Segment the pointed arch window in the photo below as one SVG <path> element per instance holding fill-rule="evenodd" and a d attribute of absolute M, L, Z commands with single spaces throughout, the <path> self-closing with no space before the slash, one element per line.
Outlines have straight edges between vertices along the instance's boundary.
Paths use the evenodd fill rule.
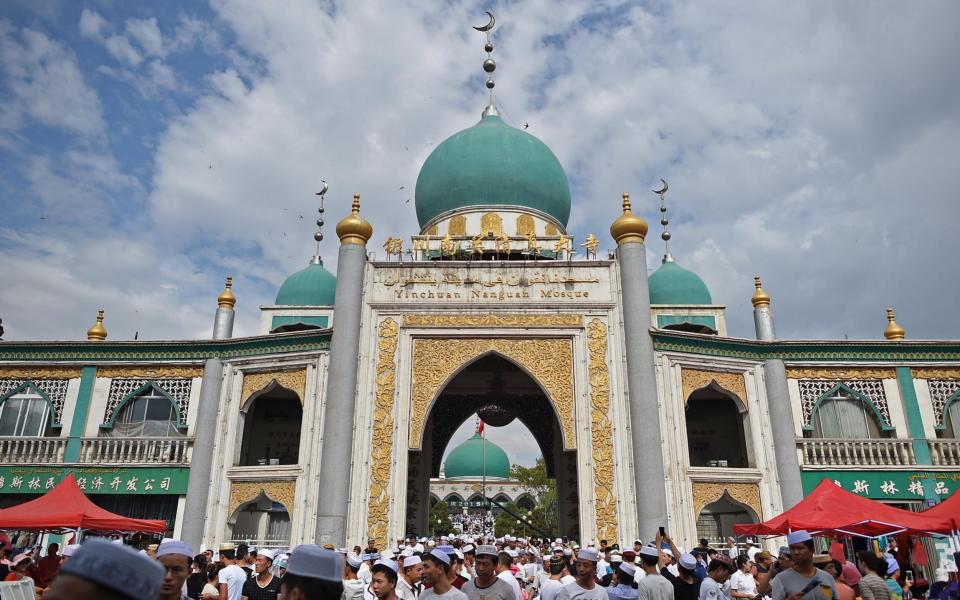
<path fill-rule="evenodd" d="M 181 437 L 186 434 L 177 427 L 177 412 L 174 404 L 169 397 L 151 385 L 125 403 L 112 428 L 103 433 L 110 437 Z"/>
<path fill-rule="evenodd" d="M 50 403 L 45 399 L 34 386 L 30 385 L 11 395 L 0 404 L 0 436 L 37 437 L 49 435 L 50 415 Z"/>
<path fill-rule="evenodd" d="M 877 420 L 873 414 L 871 408 L 862 400 L 842 388 L 838 388 L 820 402 L 816 410 L 814 436 L 822 438 L 859 439 L 880 438 L 885 437 Z"/>

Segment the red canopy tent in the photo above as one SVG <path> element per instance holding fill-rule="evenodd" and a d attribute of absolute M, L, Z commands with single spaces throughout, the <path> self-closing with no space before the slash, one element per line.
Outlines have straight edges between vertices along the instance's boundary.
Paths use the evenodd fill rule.
<path fill-rule="evenodd" d="M 951 531 L 951 519 L 906 511 L 845 491 L 828 478 L 824 478 L 813 491 L 794 507 L 763 523 L 735 525 L 734 530 L 737 535 L 783 535 L 795 530 L 806 530 L 813 534 L 841 537 L 847 536 L 876 537 L 885 535 L 938 533 L 948 535 Z"/>
<path fill-rule="evenodd" d="M 954 531 L 960 531 L 960 492 L 955 492 L 946 499 L 918 514 L 929 517 L 941 518 L 950 520 Z"/>
<path fill-rule="evenodd" d="M 79 487 L 72 472 L 47 493 L 35 499 L 7 509 L 0 510 L 0 529 L 29 530 L 45 530 L 49 531 L 78 529 L 100 531 L 137 532 L 163 533 L 167 528 L 165 520 L 134 519 L 112 513 L 94 504 Z"/>

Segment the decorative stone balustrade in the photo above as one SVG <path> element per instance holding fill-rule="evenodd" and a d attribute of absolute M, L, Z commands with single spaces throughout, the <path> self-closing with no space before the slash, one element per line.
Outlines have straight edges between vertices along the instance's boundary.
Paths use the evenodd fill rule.
<path fill-rule="evenodd" d="M 875 466 L 887 467 L 902 466 L 912 466 L 916 464 L 912 441 L 899 439 L 839 439 L 817 438 L 799 438 L 797 443 L 802 455 L 802 466 L 848 466 L 852 467 Z"/>

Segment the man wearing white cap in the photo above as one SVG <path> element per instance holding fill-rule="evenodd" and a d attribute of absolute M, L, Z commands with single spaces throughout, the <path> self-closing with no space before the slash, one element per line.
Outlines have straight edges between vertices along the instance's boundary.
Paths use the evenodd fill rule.
<path fill-rule="evenodd" d="M 674 600 L 674 586 L 658 571 L 661 560 L 660 549 L 649 546 L 643 546 L 638 553 L 640 560 L 640 566 L 645 575 L 638 583 L 638 600 Z M 657 539 L 659 547 L 659 535 Z"/>
<path fill-rule="evenodd" d="M 271 569 L 277 552 L 265 549 L 258 549 L 254 563 L 255 576 L 248 579 L 244 584 L 242 591 L 242 600 L 277 600 L 280 591 L 281 583 L 280 579 L 273 576 Z"/>
<path fill-rule="evenodd" d="M 576 577 L 575 581 L 563 586 L 556 596 L 556 600 L 608 600 L 607 590 L 596 584 L 595 579 L 598 556 L 596 549 L 584 548 L 579 551 L 576 563 Z"/>
<path fill-rule="evenodd" d="M 57 577 L 43 596 L 45 600 L 145 600 L 157 598 L 164 579 L 164 570 L 157 561 L 150 559 L 128 547 L 103 540 L 94 539 L 85 542 L 66 565 L 61 568 Z"/>
<path fill-rule="evenodd" d="M 496 547 L 491 545 L 481 545 L 475 549 L 476 555 L 475 565 L 477 576 L 463 585 L 460 590 L 471 600 L 518 600 L 513 587 L 506 581 L 498 576 L 496 571 L 499 560 Z"/>
<path fill-rule="evenodd" d="M 422 585 L 421 581 L 422 573 L 422 560 L 420 556 L 412 555 L 403 559 L 401 569 L 401 573 L 396 590 L 397 596 L 402 600 L 417 600 L 422 590 Z"/>
<path fill-rule="evenodd" d="M 317 545 L 304 544 L 296 547 L 290 555 L 287 566 L 287 570 L 282 580 L 281 595 L 285 600 L 327 600 L 339 598 L 342 593 L 343 556 L 333 551 L 326 550 Z"/>
<path fill-rule="evenodd" d="M 157 560 L 165 570 L 165 576 L 157 600 L 183 600 L 187 598 L 185 591 L 185 583 L 191 572 L 190 567 L 193 555 L 193 549 L 191 545 L 179 540 L 167 540 L 159 545 L 156 555 Z"/>
<path fill-rule="evenodd" d="M 638 592 L 634 585 L 634 577 L 636 573 L 636 568 L 633 564 L 627 563 L 620 563 L 617 567 L 615 573 L 617 585 L 612 587 L 607 587 L 607 593 L 610 600 L 636 600 L 638 597 Z"/>
<path fill-rule="evenodd" d="M 342 600 L 362 600 L 366 584 L 358 578 L 358 573 L 360 568 L 363 563 L 361 557 L 352 552 L 346 554 L 343 570 L 343 584 Z"/>
<path fill-rule="evenodd" d="M 397 563 L 390 559 L 383 558 L 374 565 L 371 569 L 371 590 L 374 596 L 378 600 L 398 600 L 396 590 L 398 579 L 398 567 Z"/>
<path fill-rule="evenodd" d="M 449 555 L 439 549 L 435 549 L 423 558 L 423 571 L 426 582 L 432 586 L 420 595 L 419 600 L 467 600 L 467 596 L 463 592 L 452 585 L 449 576 L 451 565 L 451 560 Z"/>
<path fill-rule="evenodd" d="M 221 563 L 225 566 L 218 573 L 220 600 L 241 600 L 243 585 L 247 579 L 247 575 L 243 568 L 236 564 L 236 546 L 232 543 L 222 543 L 219 549 Z"/>
<path fill-rule="evenodd" d="M 813 563 L 814 546 L 812 538 L 807 531 L 799 530 L 788 534 L 787 539 L 793 564 L 792 568 L 787 569 L 779 573 L 772 581 L 772 600 L 832 600 L 836 598 L 837 587 L 834 578 L 826 572 L 816 567 Z"/>
<path fill-rule="evenodd" d="M 521 594 L 519 584 L 513 574 L 511 566 L 512 566 L 515 553 L 508 548 L 505 548 L 498 553 L 498 561 L 494 564 L 497 577 L 506 582 L 512 589 L 517 599 L 519 600 Z"/>

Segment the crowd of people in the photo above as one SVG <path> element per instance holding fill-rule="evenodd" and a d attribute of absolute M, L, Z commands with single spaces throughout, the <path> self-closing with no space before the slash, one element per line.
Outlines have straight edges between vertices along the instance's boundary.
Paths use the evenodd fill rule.
<path fill-rule="evenodd" d="M 300 544 L 289 553 L 229 543 L 195 554 L 189 543 L 168 539 L 139 552 L 118 542 L 95 538 L 65 548 L 61 556 L 55 543 L 35 565 L 30 555 L 3 556 L 0 569 L 8 569 L 4 581 L 32 580 L 44 600 L 563 600 L 887 600 L 912 599 L 912 574 L 903 572 L 894 555 L 866 551 L 858 553 L 854 561 L 839 561 L 826 554 L 817 554 L 812 536 L 803 530 L 791 533 L 776 556 L 753 545 L 716 550 L 704 540 L 689 552 L 677 547 L 663 529 L 648 544 L 638 539 L 629 545 L 587 542 L 583 547 L 565 538 L 547 539 L 507 537 L 497 538 L 467 534 L 429 538 L 406 538 L 381 552 L 374 539 L 352 549 Z M 960 600 L 960 586 L 938 573 L 938 581 L 927 590 L 929 600 Z"/>

